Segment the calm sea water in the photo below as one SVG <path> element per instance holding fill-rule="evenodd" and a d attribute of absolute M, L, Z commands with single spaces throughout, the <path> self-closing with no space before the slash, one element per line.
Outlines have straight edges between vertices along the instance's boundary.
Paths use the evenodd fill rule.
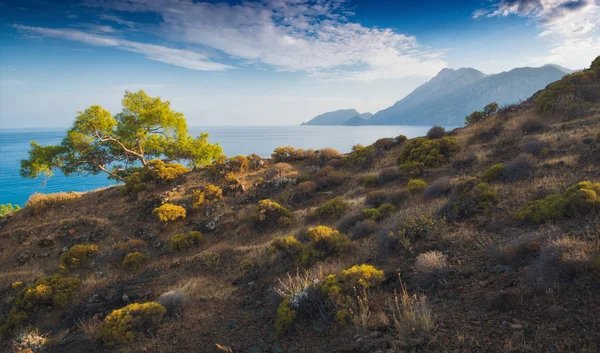
<path fill-rule="evenodd" d="M 254 153 L 267 158 L 277 146 L 292 146 L 305 149 L 334 148 L 342 152 L 349 152 L 352 146 L 358 143 L 365 145 L 370 144 L 382 137 L 393 137 L 403 134 L 410 138 L 424 135 L 430 127 L 400 126 L 371 126 L 353 127 L 331 126 L 263 126 L 257 127 L 245 126 L 229 127 L 191 127 L 189 132 L 195 135 L 205 131 L 210 134 L 209 141 L 220 143 L 226 155 L 231 156 L 240 154 L 245 155 Z M 30 140 L 34 140 L 42 145 L 60 143 L 65 134 L 65 129 L 46 129 L 42 130 L 17 129 L 13 130 L 0 130 L 0 204 L 9 203 L 23 205 L 31 194 L 36 192 L 49 193 L 64 191 L 88 191 L 114 184 L 114 181 L 107 180 L 106 175 L 83 175 L 67 177 L 58 172 L 48 179 L 26 179 L 19 176 L 20 160 L 26 158 Z"/>

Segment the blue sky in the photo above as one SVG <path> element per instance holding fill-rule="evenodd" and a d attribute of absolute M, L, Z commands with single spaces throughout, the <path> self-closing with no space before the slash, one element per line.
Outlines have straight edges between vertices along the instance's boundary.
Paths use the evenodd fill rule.
<path fill-rule="evenodd" d="M 585 68 L 600 51 L 600 0 L 495 0 L 463 1 L 269 0 L 258 1 L 124 0 L 46 1 L 40 0 L 0 1 L 0 128 L 69 126 L 77 112 L 93 104 L 100 104 L 116 114 L 120 108 L 120 100 L 125 90 L 141 89 L 170 100 L 174 108 L 184 113 L 191 125 L 287 125 L 298 124 L 326 111 L 349 108 L 373 113 L 392 104 L 445 68 L 473 67 L 487 73 L 495 73 L 523 66 L 539 66 L 552 63 L 575 69 Z"/>

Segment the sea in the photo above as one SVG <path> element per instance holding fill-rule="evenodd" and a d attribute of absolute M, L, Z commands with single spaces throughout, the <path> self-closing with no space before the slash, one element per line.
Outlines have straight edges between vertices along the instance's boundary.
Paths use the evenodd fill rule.
<path fill-rule="evenodd" d="M 189 127 L 190 133 L 195 136 L 203 132 L 209 133 L 209 142 L 219 143 L 227 156 L 257 154 L 263 157 L 269 157 L 274 149 L 279 146 L 290 146 L 306 149 L 317 149 L 330 147 L 344 153 L 349 152 L 355 144 L 368 145 L 383 137 L 395 137 L 402 134 L 410 138 L 425 135 L 430 126 L 292 126 L 211 126 L 207 127 Z M 49 193 L 73 191 L 84 192 L 113 185 L 117 182 L 106 179 L 105 174 L 91 175 L 64 176 L 58 171 L 49 178 L 42 177 L 34 179 L 24 178 L 19 175 L 20 160 L 27 158 L 30 141 L 35 141 L 42 145 L 59 144 L 66 134 L 66 129 L 0 129 L 0 204 L 12 203 L 23 206 L 32 193 Z"/>

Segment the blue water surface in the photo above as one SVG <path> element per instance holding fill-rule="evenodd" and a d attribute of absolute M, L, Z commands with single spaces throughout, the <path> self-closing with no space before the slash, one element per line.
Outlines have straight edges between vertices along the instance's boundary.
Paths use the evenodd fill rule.
<path fill-rule="evenodd" d="M 254 153 L 267 158 L 277 146 L 292 146 L 305 149 L 317 149 L 329 147 L 348 153 L 356 143 L 367 145 L 383 137 L 394 137 L 402 134 L 410 138 L 424 135 L 430 127 L 404 126 L 364 126 L 356 127 L 334 126 L 234 126 L 212 127 L 190 127 L 190 133 L 194 135 L 204 132 L 210 133 L 209 142 L 220 143 L 226 155 L 231 156 L 240 154 L 245 155 Z M 57 171 L 51 178 L 27 179 L 19 176 L 20 160 L 28 157 L 29 142 L 33 140 L 42 145 L 59 144 L 66 133 L 66 129 L 0 129 L 0 204 L 9 203 L 23 205 L 33 192 L 50 193 L 65 191 L 88 191 L 115 184 L 103 174 L 95 175 L 83 175 L 67 177 Z"/>

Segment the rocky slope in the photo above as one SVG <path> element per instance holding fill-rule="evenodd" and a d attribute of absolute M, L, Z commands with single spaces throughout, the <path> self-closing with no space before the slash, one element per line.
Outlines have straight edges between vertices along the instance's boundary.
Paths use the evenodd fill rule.
<path fill-rule="evenodd" d="M 127 188 L 122 185 L 88 193 L 34 196 L 26 207 L 0 220 L 0 320 L 2 327 L 1 351 L 44 352 L 345 352 L 597 352 L 600 337 L 600 58 L 593 69 L 567 78 L 520 104 L 502 110 L 479 123 L 430 137 L 407 140 L 402 137 L 383 139 L 344 156 L 328 148 L 317 152 L 278 148 L 270 159 L 235 157 L 221 164 L 188 172 L 170 182 L 150 181 Z M 157 216 L 164 216 L 172 221 L 161 222 Z M 165 207 L 175 212 L 157 212 Z"/>

